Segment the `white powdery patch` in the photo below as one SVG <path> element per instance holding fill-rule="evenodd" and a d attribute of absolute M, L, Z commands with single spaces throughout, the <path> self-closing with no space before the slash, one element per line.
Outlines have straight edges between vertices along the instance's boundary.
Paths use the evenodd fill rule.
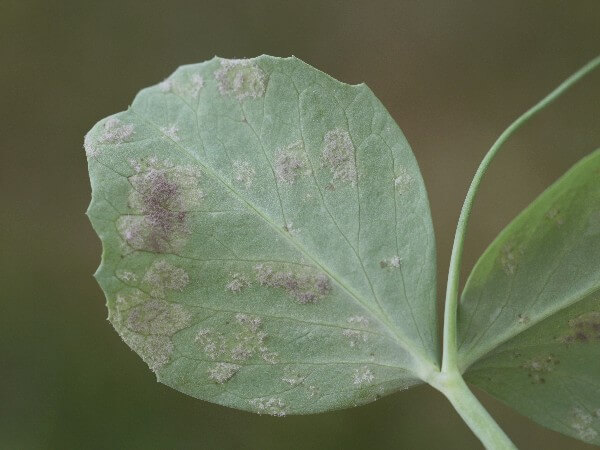
<path fill-rule="evenodd" d="M 191 88 L 190 89 L 190 96 L 194 98 L 197 98 L 200 91 L 204 86 L 205 82 L 203 77 L 199 74 L 197 73 L 193 73 L 190 79 Z"/>
<path fill-rule="evenodd" d="M 284 376 L 281 380 L 286 383 L 292 386 L 296 386 L 303 383 L 306 378 L 307 377 L 301 377 L 297 375 L 293 374 L 289 374 Z"/>
<path fill-rule="evenodd" d="M 99 151 L 97 147 L 96 148 L 89 132 L 85 135 L 84 140 L 84 148 L 87 156 L 90 157 L 95 157 L 99 155 Z"/>
<path fill-rule="evenodd" d="M 165 297 L 165 290 L 182 291 L 189 282 L 189 276 L 185 270 L 179 267 L 174 266 L 165 260 L 161 259 L 155 261 L 147 271 L 144 277 L 143 281 L 151 286 L 151 294 L 160 297 Z"/>
<path fill-rule="evenodd" d="M 263 346 L 262 346 L 258 348 L 262 359 L 266 362 L 270 364 L 277 364 L 279 354 L 276 352 L 270 352 L 267 347 Z"/>
<path fill-rule="evenodd" d="M 208 369 L 209 378 L 219 384 L 222 384 L 230 380 L 241 368 L 241 366 L 236 364 L 220 362 L 214 366 Z"/>
<path fill-rule="evenodd" d="M 358 315 L 347 318 L 347 322 L 350 324 L 355 324 L 366 328 L 367 327 L 369 326 L 369 319 L 364 316 Z"/>
<path fill-rule="evenodd" d="M 598 436 L 598 432 L 592 427 L 594 420 L 593 416 L 582 409 L 583 408 L 576 407 L 572 411 L 572 416 L 571 427 L 576 431 L 579 438 L 585 441 L 590 442 L 594 440 Z"/>
<path fill-rule="evenodd" d="M 120 144 L 126 141 L 131 137 L 134 132 L 134 124 L 126 124 L 122 123 L 118 118 L 113 117 L 104 122 L 104 132 L 101 136 L 100 141 L 101 143 L 105 143 Z"/>
<path fill-rule="evenodd" d="M 380 261 L 380 267 L 383 268 L 400 268 L 401 266 L 401 258 L 397 255 L 392 256 L 392 257 L 384 259 L 385 260 Z"/>
<path fill-rule="evenodd" d="M 231 281 L 226 285 L 226 290 L 236 293 L 240 292 L 247 287 L 250 286 L 250 282 L 242 274 L 238 273 L 234 273 L 231 277 L 232 277 Z"/>
<path fill-rule="evenodd" d="M 261 398 L 253 399 L 249 401 L 250 405 L 256 408 L 256 412 L 259 414 L 265 413 L 270 415 L 282 417 L 286 415 L 285 404 L 281 398 L 277 397 L 272 397 L 270 398 Z"/>
<path fill-rule="evenodd" d="M 179 129 L 176 125 L 172 124 L 167 127 L 161 127 L 160 129 L 163 134 L 175 142 L 179 142 L 181 139 L 178 134 L 179 133 Z"/>
<path fill-rule="evenodd" d="M 241 59 L 235 60 L 229 60 L 223 59 L 218 70 L 214 72 L 214 75 L 220 94 L 232 96 L 241 101 L 247 98 L 258 98 L 263 96 L 265 92 L 267 76 L 259 67 L 250 60 L 245 60 Z"/>
<path fill-rule="evenodd" d="M 365 366 L 359 369 L 355 369 L 354 372 L 353 383 L 358 386 L 365 384 L 371 384 L 375 377 L 372 372 L 369 368 Z"/>
<path fill-rule="evenodd" d="M 342 330 L 342 335 L 346 337 L 348 340 L 350 347 L 354 348 L 359 346 L 361 342 L 367 342 L 368 338 L 368 335 L 359 330 L 349 329 Z"/>
<path fill-rule="evenodd" d="M 413 180 L 413 178 L 410 174 L 405 167 L 401 166 L 396 169 L 396 175 L 394 179 L 394 184 L 396 191 L 400 194 L 406 193 L 408 191 Z"/>
<path fill-rule="evenodd" d="M 117 270 L 116 273 L 117 278 L 118 278 L 124 282 L 130 284 L 136 283 L 137 281 L 137 277 L 135 273 L 129 271 L 123 270 Z"/>
<path fill-rule="evenodd" d="M 220 355 L 224 353 L 227 349 L 226 344 L 226 340 L 224 336 L 209 329 L 200 329 L 196 335 L 195 340 L 197 342 L 202 346 L 205 353 L 210 359 L 216 359 Z"/>
<path fill-rule="evenodd" d="M 160 82 L 158 86 L 161 91 L 166 93 L 171 91 L 173 87 L 173 83 L 171 79 L 166 79 L 161 82 Z"/>
<path fill-rule="evenodd" d="M 342 129 L 337 128 L 326 133 L 324 137 L 324 145 L 322 155 L 323 160 L 325 165 L 329 167 L 333 176 L 333 181 L 341 180 L 355 184 L 357 179 L 357 174 L 354 156 L 355 150 L 350 136 L 348 132 Z"/>
<path fill-rule="evenodd" d="M 235 181 L 244 184 L 245 188 L 249 188 L 252 184 L 254 177 L 256 173 L 254 168 L 247 162 L 243 161 L 234 161 L 233 165 L 234 177 Z"/>

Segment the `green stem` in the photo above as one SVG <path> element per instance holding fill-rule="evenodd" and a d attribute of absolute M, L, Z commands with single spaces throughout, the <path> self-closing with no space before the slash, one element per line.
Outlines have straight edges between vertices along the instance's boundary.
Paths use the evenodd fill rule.
<path fill-rule="evenodd" d="M 488 450 L 503 450 L 516 449 L 516 447 L 482 405 L 470 390 L 464 381 L 460 373 L 458 371 L 451 373 L 443 373 L 438 385 L 431 383 L 444 394 L 465 422 Z"/>
<path fill-rule="evenodd" d="M 448 277 L 445 305 L 443 341 L 443 349 L 442 372 L 451 372 L 457 369 L 457 310 L 460 269 L 466 232 L 468 223 L 475 197 L 479 189 L 480 183 L 490 164 L 505 142 L 522 126 L 530 119 L 556 99 L 583 77 L 600 65 L 600 55 L 581 68 L 562 83 L 553 91 L 511 124 L 498 138 L 483 159 L 472 181 L 463 204 L 457 226 L 451 256 Z"/>

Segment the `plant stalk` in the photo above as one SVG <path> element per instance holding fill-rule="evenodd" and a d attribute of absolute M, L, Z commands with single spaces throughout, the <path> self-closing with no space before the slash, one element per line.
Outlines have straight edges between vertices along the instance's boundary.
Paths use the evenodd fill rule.
<path fill-rule="evenodd" d="M 490 164 L 503 145 L 516 131 L 535 115 L 559 97 L 582 78 L 600 65 L 600 56 L 597 56 L 563 82 L 554 90 L 512 123 L 499 137 L 488 151 L 477 170 L 465 198 L 458 221 L 451 256 L 449 269 L 445 303 L 443 345 L 442 372 L 450 372 L 457 369 L 458 365 L 457 356 L 457 313 L 460 270 L 466 232 L 475 197 L 479 189 L 480 183 Z"/>

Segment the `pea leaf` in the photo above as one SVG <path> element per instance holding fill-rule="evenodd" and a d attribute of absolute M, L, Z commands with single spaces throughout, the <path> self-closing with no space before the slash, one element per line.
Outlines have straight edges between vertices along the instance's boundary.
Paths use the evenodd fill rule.
<path fill-rule="evenodd" d="M 88 213 L 103 244 L 102 262 L 96 276 L 107 297 L 109 319 L 124 341 L 156 372 L 158 380 L 191 396 L 236 408 L 275 415 L 311 413 L 361 404 L 417 383 L 420 370 L 438 365 L 435 308 L 435 249 L 428 202 L 420 172 L 404 135 L 366 85 L 348 86 L 295 59 L 263 56 L 246 60 L 219 59 L 182 67 L 160 84 L 140 91 L 129 110 L 99 121 L 84 139 L 92 186 L 92 200 Z"/>
<path fill-rule="evenodd" d="M 461 368 L 467 369 L 466 379 L 546 427 L 591 443 L 600 444 L 600 278 L 597 271 L 600 265 L 600 150 L 580 162 L 539 197 L 506 228 L 491 245 L 477 263 L 465 286 L 459 311 L 459 353 Z"/>

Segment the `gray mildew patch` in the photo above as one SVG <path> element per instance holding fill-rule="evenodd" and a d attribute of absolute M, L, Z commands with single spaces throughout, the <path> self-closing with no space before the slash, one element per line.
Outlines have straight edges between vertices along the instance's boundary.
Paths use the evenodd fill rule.
<path fill-rule="evenodd" d="M 267 75 L 251 60 L 237 59 L 232 60 L 222 59 L 220 67 L 214 74 L 218 89 L 221 95 L 232 96 L 241 101 L 247 98 L 258 98 L 264 95 L 266 88 Z"/>
<path fill-rule="evenodd" d="M 293 184 L 297 177 L 310 172 L 306 170 L 306 163 L 303 154 L 302 155 L 303 149 L 302 143 L 299 141 L 283 149 L 278 150 L 275 155 L 275 171 L 277 179 L 281 183 Z"/>
<path fill-rule="evenodd" d="M 236 364 L 219 362 L 215 364 L 215 365 L 208 369 L 208 374 L 209 378 L 219 384 L 222 384 L 231 379 L 241 368 L 241 366 Z"/>
<path fill-rule="evenodd" d="M 151 295 L 158 297 L 164 297 L 166 289 L 167 290 L 181 291 L 189 282 L 189 277 L 187 273 L 184 269 L 175 266 L 164 260 L 160 259 L 155 261 L 147 271 L 144 277 L 143 281 L 150 286 L 151 290 L 150 291 Z"/>
<path fill-rule="evenodd" d="M 321 298 L 329 293 L 331 289 L 329 278 L 324 274 L 320 273 L 316 274 L 297 273 L 290 271 L 275 271 L 272 267 L 262 264 L 255 266 L 257 282 L 262 286 L 282 289 L 302 304 L 314 303 Z"/>
<path fill-rule="evenodd" d="M 195 340 L 198 344 L 200 348 L 209 359 L 228 359 L 238 362 L 246 361 L 254 357 L 258 357 L 271 364 L 275 364 L 277 361 L 278 353 L 270 351 L 266 343 L 267 335 L 262 329 L 262 318 L 241 313 L 237 313 L 226 323 L 229 328 L 228 332 L 223 333 L 210 328 L 204 328 L 199 330 L 196 335 Z"/>
<path fill-rule="evenodd" d="M 111 117 L 105 121 L 100 136 L 94 140 L 89 132 L 84 139 L 84 146 L 87 156 L 92 157 L 98 156 L 100 152 L 98 145 L 103 144 L 120 145 L 130 140 L 134 133 L 135 128 L 133 124 L 124 123 L 116 117 Z"/>
<path fill-rule="evenodd" d="M 231 275 L 231 281 L 225 286 L 226 290 L 236 293 L 239 293 L 247 287 L 250 286 L 249 280 L 243 275 L 239 273 L 235 273 Z"/>
<path fill-rule="evenodd" d="M 286 415 L 286 406 L 282 399 L 278 397 L 267 397 L 263 398 L 259 398 L 253 399 L 249 401 L 250 405 L 254 407 L 256 412 L 259 414 L 267 414 L 282 417 Z"/>
<path fill-rule="evenodd" d="M 199 187 L 199 176 L 196 170 L 190 167 L 176 166 L 152 160 L 148 162 L 133 161 L 132 165 L 136 173 L 128 178 L 132 187 L 129 198 L 129 206 L 134 214 L 120 216 L 117 222 L 118 231 L 125 242 L 134 250 L 146 250 L 159 253 L 171 252 L 178 249 L 185 241 L 189 233 L 186 219 L 189 211 L 197 207 L 205 196 Z"/>
<path fill-rule="evenodd" d="M 347 131 L 338 128 L 327 132 L 324 137 L 324 144 L 322 154 L 323 162 L 325 166 L 329 167 L 333 176 L 332 181 L 345 181 L 354 184 L 357 179 L 357 174 L 355 162 L 355 149 L 349 134 Z"/>
<path fill-rule="evenodd" d="M 397 193 L 402 194 L 408 192 L 410 188 L 413 181 L 413 178 L 403 165 L 396 168 L 394 181 L 394 185 Z"/>
<path fill-rule="evenodd" d="M 550 354 L 548 355 L 531 359 L 521 365 L 521 368 L 525 369 L 527 372 L 532 384 L 542 384 L 546 382 L 546 378 L 549 373 L 553 371 L 556 365 L 560 364 L 560 362 L 554 355 Z"/>
<path fill-rule="evenodd" d="M 571 410 L 570 419 L 570 425 L 576 432 L 578 437 L 582 440 L 587 442 L 591 442 L 598 436 L 598 432 L 594 429 L 594 425 L 600 425 L 598 411 L 593 415 L 589 413 L 577 406 Z"/>
<path fill-rule="evenodd" d="M 573 343 L 577 342 L 581 343 L 585 343 L 593 341 L 600 341 L 600 312 L 596 311 L 585 313 L 573 319 L 569 320 L 568 325 L 569 323 L 570 332 L 560 340 L 565 343 Z"/>
<path fill-rule="evenodd" d="M 354 370 L 353 380 L 353 384 L 358 386 L 367 385 L 371 384 L 375 378 L 371 370 L 366 366 Z"/>
<path fill-rule="evenodd" d="M 169 362 L 174 349 L 171 337 L 178 331 L 189 326 L 191 322 L 191 314 L 184 306 L 170 303 L 160 299 L 152 298 L 136 289 L 123 291 L 118 294 L 115 304 L 115 308 L 111 310 L 110 320 L 125 342 L 138 353 L 154 372 Z"/>
<path fill-rule="evenodd" d="M 254 179 L 256 173 L 254 168 L 248 162 L 242 161 L 233 161 L 233 170 L 234 180 L 239 183 L 243 184 L 246 189 L 250 187 Z"/>

